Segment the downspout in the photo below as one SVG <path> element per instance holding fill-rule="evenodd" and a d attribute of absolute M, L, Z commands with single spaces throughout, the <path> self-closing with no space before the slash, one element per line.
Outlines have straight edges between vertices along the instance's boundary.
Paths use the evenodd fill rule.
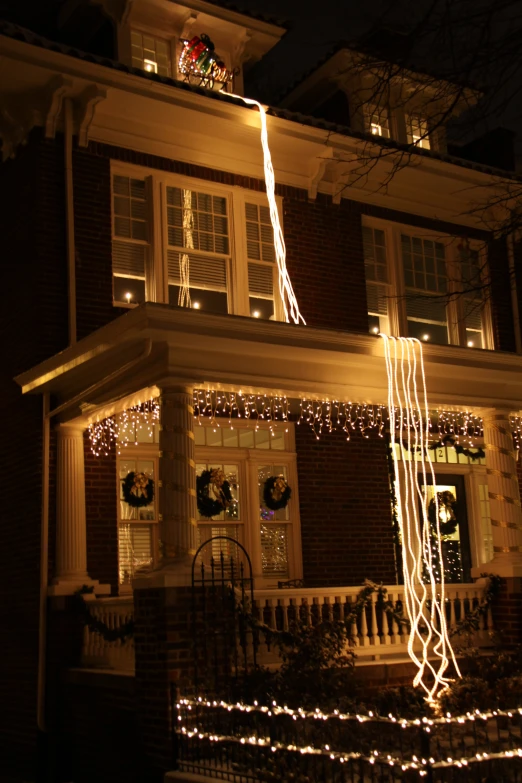
<path fill-rule="evenodd" d="M 66 225 L 68 285 L 68 312 L 69 346 L 75 345 L 77 340 L 76 307 L 76 275 L 75 256 L 76 258 L 74 223 L 73 180 L 72 154 L 73 140 L 73 107 L 71 98 L 64 98 L 64 126 L 65 176 Z"/>
<path fill-rule="evenodd" d="M 507 237 L 507 249 L 509 270 L 511 297 L 516 353 L 522 355 L 522 342 L 520 320 L 520 316 L 517 287 L 515 265 L 513 234 L 509 233 Z"/>

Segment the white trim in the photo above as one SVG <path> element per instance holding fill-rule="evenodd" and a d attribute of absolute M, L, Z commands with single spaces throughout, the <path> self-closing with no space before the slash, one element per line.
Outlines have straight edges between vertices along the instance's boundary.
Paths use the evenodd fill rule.
<path fill-rule="evenodd" d="M 385 236 L 389 284 L 385 284 L 389 290 L 388 313 L 388 320 L 391 335 L 408 335 L 401 241 L 402 234 L 423 239 L 432 240 L 444 245 L 446 269 L 450 287 L 454 286 L 460 274 L 457 247 L 459 236 L 398 222 L 362 215 L 362 226 L 383 231 Z M 463 298 L 460 296 L 448 302 L 446 306 L 449 345 L 467 347 L 466 332 L 463 313 Z M 491 313 L 490 297 L 486 297 L 482 310 L 482 327 L 483 349 L 494 350 L 494 340 Z M 484 240 L 469 239 L 470 249 L 479 251 L 482 280 L 486 277 L 487 253 Z"/>

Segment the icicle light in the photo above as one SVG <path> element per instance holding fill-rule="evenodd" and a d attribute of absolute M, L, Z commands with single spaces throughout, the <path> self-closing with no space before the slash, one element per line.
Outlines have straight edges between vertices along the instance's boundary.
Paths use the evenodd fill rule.
<path fill-rule="evenodd" d="M 295 324 L 306 323 L 300 312 L 286 265 L 286 249 L 275 196 L 275 176 L 268 141 L 268 134 L 265 108 L 256 100 L 237 95 L 231 94 L 231 97 L 239 99 L 250 105 L 256 105 L 259 111 L 261 126 L 261 141 L 263 153 L 266 190 L 270 211 L 270 215 L 274 236 L 274 245 L 279 274 L 279 288 L 286 323 L 292 320 Z"/>
<path fill-rule="evenodd" d="M 395 445 L 397 431 L 405 431 L 408 448 L 418 449 L 426 455 L 425 460 L 418 463 L 411 461 L 404 463 L 404 485 L 396 478 L 395 483 L 398 519 L 403 551 L 403 568 L 406 610 L 411 622 L 408 644 L 408 654 L 418 669 L 413 684 L 424 689 L 428 701 L 433 702 L 439 689 L 446 687 L 450 681 L 445 675 L 451 661 L 460 677 L 460 671 L 449 638 L 445 611 L 446 605 L 444 578 L 442 569 L 437 583 L 436 564 L 442 562 L 442 552 L 437 497 L 435 493 L 437 534 L 435 544 L 431 539 L 423 488 L 427 483 L 427 473 L 434 486 L 436 482 L 428 445 L 430 432 L 428 404 L 421 342 L 412 338 L 395 338 L 380 334 L 384 342 L 388 387 L 388 407 L 390 419 L 390 437 L 396 477 L 400 475 Z M 420 392 L 417 386 L 418 370 L 422 381 Z M 429 659 L 430 654 L 435 656 L 437 662 L 433 664 Z M 422 473 L 422 485 L 419 481 L 419 469 Z M 433 684 L 425 681 L 433 677 Z"/>

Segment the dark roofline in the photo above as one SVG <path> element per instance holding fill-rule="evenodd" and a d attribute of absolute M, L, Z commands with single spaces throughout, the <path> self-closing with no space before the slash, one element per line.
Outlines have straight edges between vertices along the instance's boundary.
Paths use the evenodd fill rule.
<path fill-rule="evenodd" d="M 229 103 L 247 110 L 256 110 L 255 106 L 245 104 L 240 98 L 236 98 L 224 92 L 217 92 L 191 85 L 186 82 L 144 71 L 107 58 L 89 54 L 70 46 L 50 41 L 31 31 L 14 24 L 0 20 L 0 35 L 32 45 L 116 70 L 125 73 L 209 98 Z M 471 162 L 467 160 L 421 148 L 412 149 L 409 145 L 402 144 L 367 133 L 355 131 L 351 128 L 285 109 L 269 106 L 266 111 L 268 115 L 306 126 L 373 143 L 392 149 L 454 164 L 460 167 L 503 178 L 522 182 L 522 177 L 496 168 Z"/>
<path fill-rule="evenodd" d="M 253 9 L 244 9 L 234 2 L 227 0 L 206 0 L 211 4 L 263 22 L 289 30 L 291 24 L 286 20 L 270 16 L 260 11 Z"/>

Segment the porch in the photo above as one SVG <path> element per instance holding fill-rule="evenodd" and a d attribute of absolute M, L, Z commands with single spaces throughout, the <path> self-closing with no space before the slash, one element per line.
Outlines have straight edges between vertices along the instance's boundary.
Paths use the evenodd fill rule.
<path fill-rule="evenodd" d="M 351 615 L 361 587 L 346 587 L 254 589 L 254 614 L 264 622 L 270 630 L 287 630 L 296 617 L 306 624 L 315 625 L 324 620 L 343 620 Z M 385 664 L 400 664 L 409 661 L 407 646 L 408 631 L 406 617 L 402 624 L 379 605 L 377 593 L 373 592 L 367 607 L 351 625 L 352 644 L 356 655 L 356 666 L 363 667 L 379 662 Z M 130 675 L 134 674 L 134 641 L 132 635 L 125 640 L 108 641 L 99 633 L 84 626 L 80 668 Z M 484 588 L 480 583 L 445 585 L 446 613 L 450 634 L 476 610 L 483 598 Z M 132 596 L 117 598 L 99 598 L 88 603 L 91 615 L 115 632 L 134 618 L 134 604 Z M 495 628 L 493 610 L 489 605 L 485 612 L 478 614 L 478 628 L 465 640 L 468 645 L 485 650 L 492 647 Z M 258 664 L 274 668 L 281 663 L 276 651 L 261 639 L 257 655 Z M 404 605 L 404 591 L 400 585 L 384 586 L 387 599 L 398 614 Z"/>

